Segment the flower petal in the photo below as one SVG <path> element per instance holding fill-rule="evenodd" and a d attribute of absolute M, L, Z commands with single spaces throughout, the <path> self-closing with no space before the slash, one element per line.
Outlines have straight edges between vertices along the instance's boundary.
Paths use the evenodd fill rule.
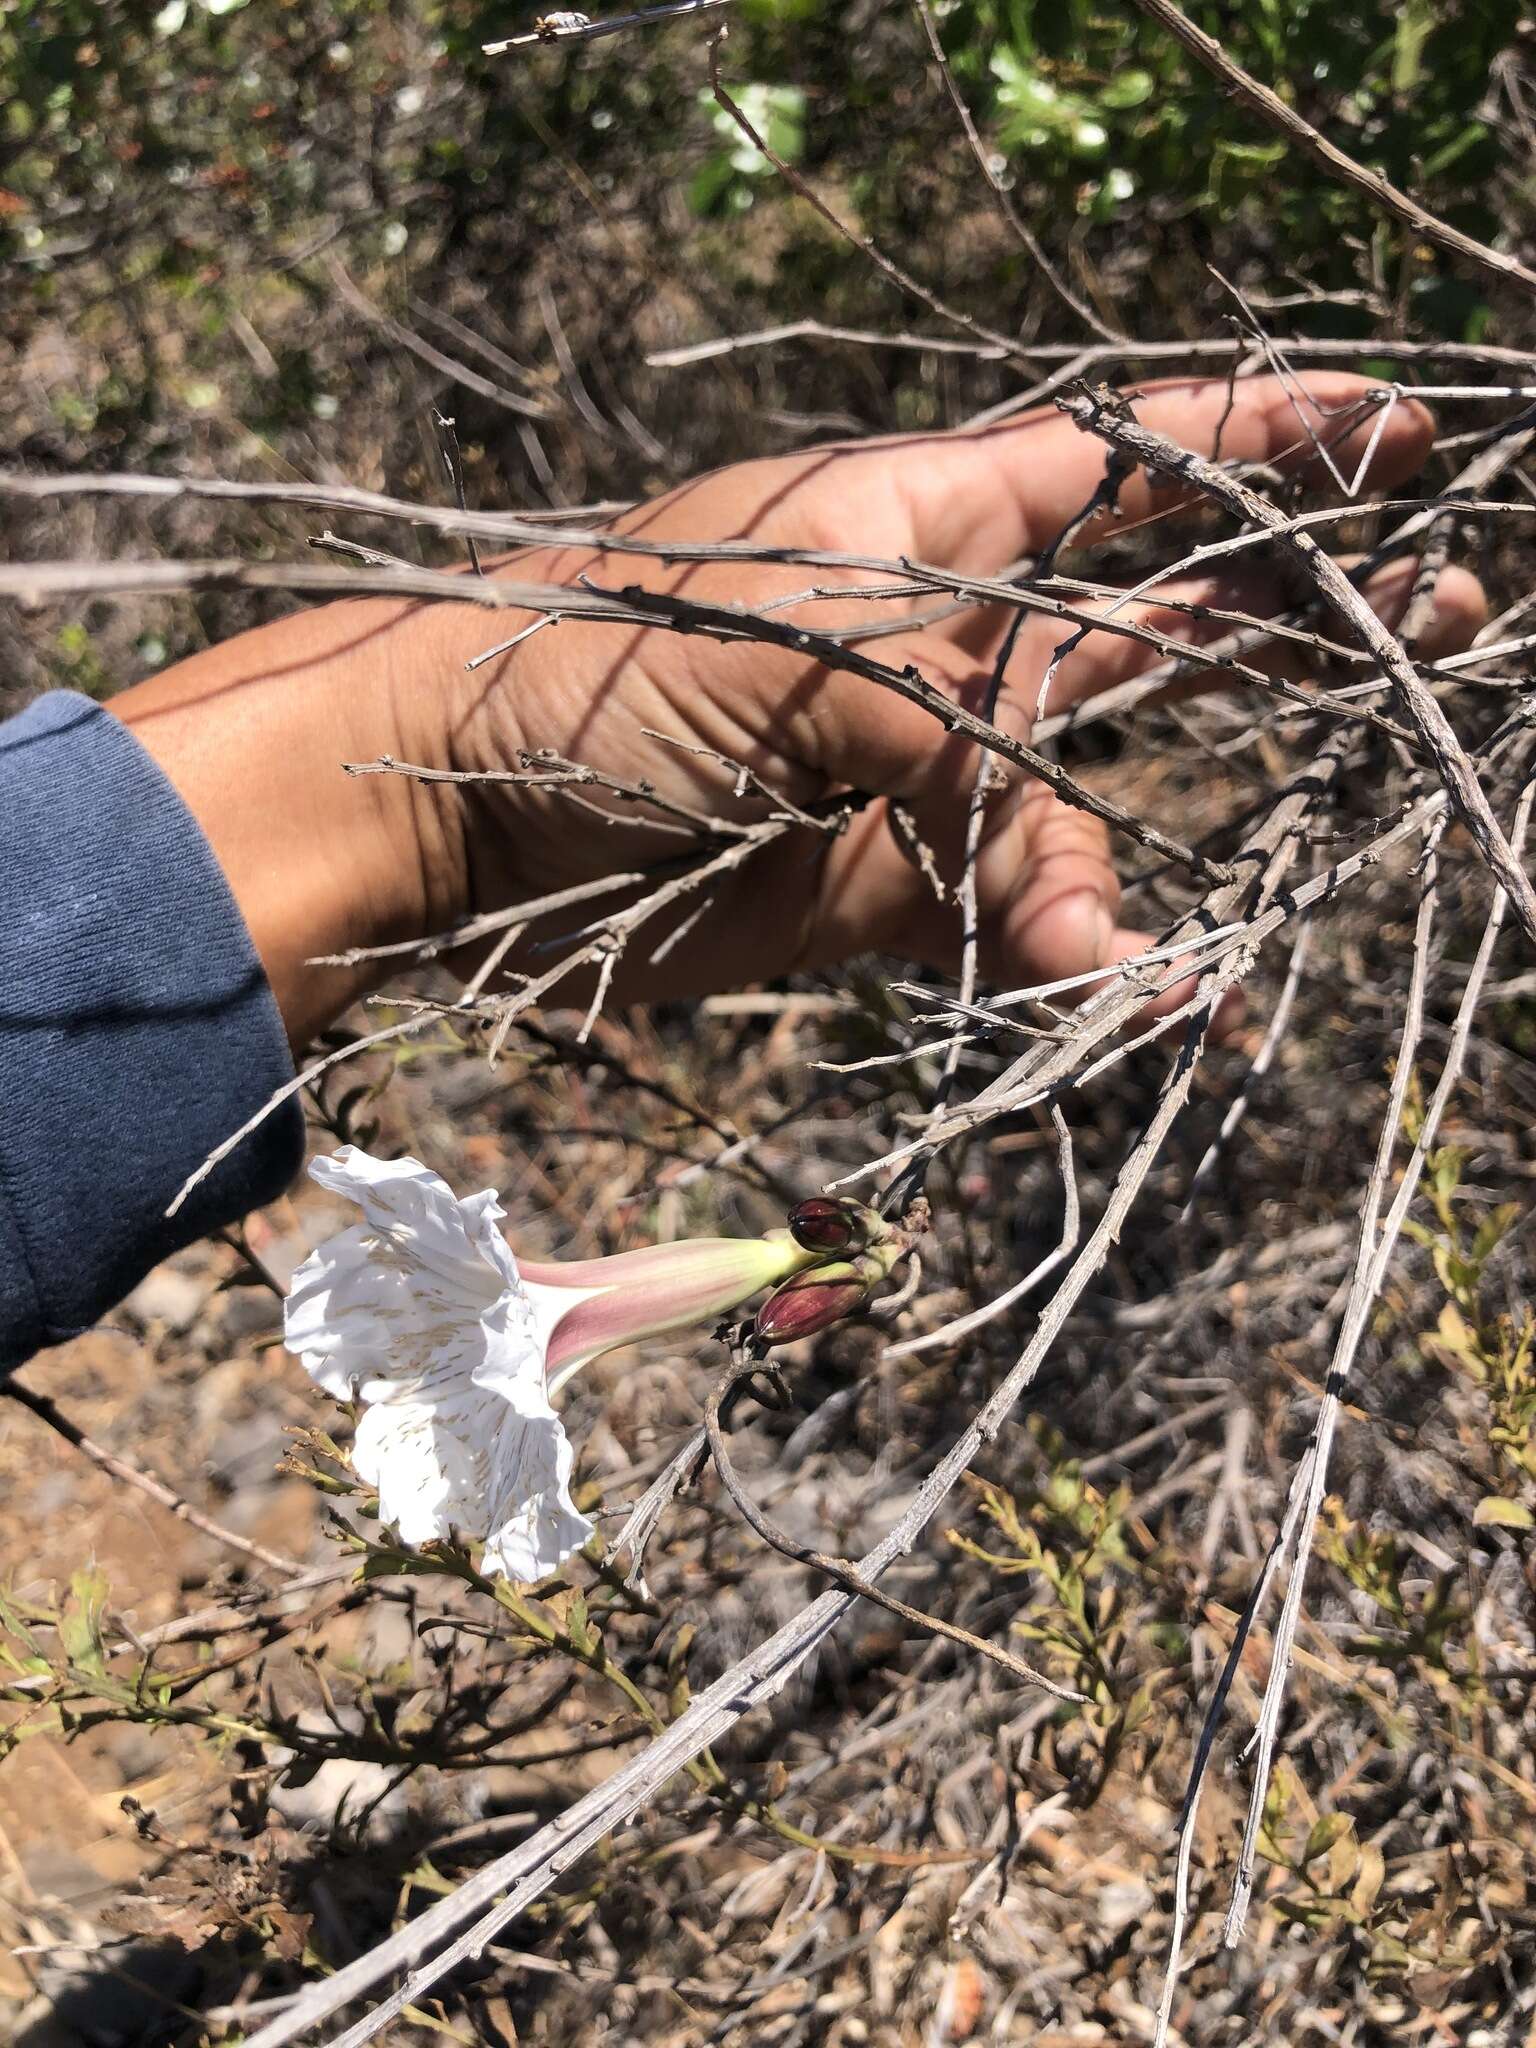
<path fill-rule="evenodd" d="M 529 1580 L 554 1569 L 592 1534 L 569 1497 L 573 1452 L 547 1397 L 545 1330 L 498 1226 L 503 1211 L 493 1190 L 459 1202 L 441 1179 L 414 1160 L 381 1161 L 349 1146 L 310 1167 L 317 1182 L 361 1204 L 367 1220 L 323 1243 L 297 1271 L 285 1309 L 285 1341 L 317 1382 L 339 1399 L 361 1399 L 366 1406 L 354 1442 L 354 1469 L 379 1490 L 381 1516 L 411 1545 L 458 1535 L 485 1539 L 485 1569 Z"/>
<path fill-rule="evenodd" d="M 296 1271 L 285 1308 L 285 1342 L 320 1385 L 337 1398 L 383 1399 L 389 1388 L 456 1365 L 467 1373 L 480 1355 L 474 1325 L 505 1294 L 523 1295 L 516 1264 L 496 1225 L 502 1210 L 493 1190 L 460 1204 L 440 1178 L 414 1160 L 380 1161 L 348 1146 L 332 1157 L 314 1160 L 310 1173 L 320 1184 L 361 1204 L 368 1221 L 325 1241 Z"/>
<path fill-rule="evenodd" d="M 472 1373 L 439 1380 L 428 1388 L 379 1401 L 367 1409 L 357 1429 L 353 1457 L 358 1474 L 379 1489 L 381 1519 L 396 1526 L 403 1541 L 416 1545 L 458 1534 L 485 1539 L 483 1569 L 517 1580 L 537 1579 L 556 1568 L 592 1534 L 592 1524 L 577 1513 L 569 1493 L 573 1449 L 544 1392 L 542 1368 L 530 1375 L 522 1332 L 493 1329 L 494 1315 L 483 1322 L 484 1355 Z"/>
<path fill-rule="evenodd" d="M 359 1204 L 374 1231 L 391 1242 L 401 1259 L 437 1275 L 446 1287 L 461 1287 L 468 1299 L 487 1299 L 518 1278 L 515 1259 L 496 1225 L 504 1213 L 494 1189 L 460 1202 L 442 1178 L 414 1159 L 379 1160 L 353 1146 L 343 1146 L 333 1155 L 312 1161 L 310 1173 L 319 1184 Z"/>

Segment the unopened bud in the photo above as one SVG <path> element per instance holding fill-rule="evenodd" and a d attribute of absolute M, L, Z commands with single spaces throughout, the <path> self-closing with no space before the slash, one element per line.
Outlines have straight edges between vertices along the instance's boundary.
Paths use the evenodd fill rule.
<path fill-rule="evenodd" d="M 880 1261 L 862 1255 L 852 1260 L 825 1263 L 793 1276 L 776 1289 L 758 1311 L 755 1325 L 757 1336 L 770 1346 L 792 1342 L 824 1331 L 862 1307 L 885 1272 Z"/>
<path fill-rule="evenodd" d="M 823 1254 L 861 1251 L 885 1238 L 890 1228 L 875 1210 L 850 1199 L 821 1196 L 810 1198 L 796 1205 L 788 1214 L 788 1228 L 795 1242 L 807 1250 Z"/>

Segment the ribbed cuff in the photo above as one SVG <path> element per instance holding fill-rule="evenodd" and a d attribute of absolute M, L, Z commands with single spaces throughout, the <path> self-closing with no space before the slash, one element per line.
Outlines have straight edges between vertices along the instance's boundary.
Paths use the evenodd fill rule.
<path fill-rule="evenodd" d="M 188 1175 L 293 1075 L 283 1024 L 238 907 L 200 828 L 160 769 L 119 720 L 83 696 L 55 691 L 0 727 L 0 1368 L 86 1329 L 170 1252 L 279 1195 L 298 1169 L 303 1153 L 303 1117 L 295 1099 L 280 1106 L 202 1183 L 172 1220 L 163 1213 Z"/>

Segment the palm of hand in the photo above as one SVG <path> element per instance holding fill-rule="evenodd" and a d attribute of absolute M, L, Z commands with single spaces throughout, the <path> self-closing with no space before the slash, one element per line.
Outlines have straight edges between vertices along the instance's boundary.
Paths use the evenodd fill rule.
<path fill-rule="evenodd" d="M 798 804 L 851 788 L 874 798 L 833 841 L 794 831 L 723 880 L 706 910 L 656 967 L 646 963 L 667 931 L 698 907 L 689 901 L 628 951 L 617 986 L 626 999 L 701 993 L 876 949 L 951 969 L 959 956 L 962 924 L 954 902 L 940 902 L 888 811 L 899 800 L 950 884 L 957 878 L 977 748 L 945 734 L 929 713 L 872 683 L 787 649 L 576 619 L 542 631 L 472 677 L 454 723 L 453 752 L 460 767 L 506 769 L 520 750 L 545 748 L 722 816 L 763 816 L 762 799 L 735 797 L 728 769 L 647 734 L 662 734 L 733 757 Z M 1045 547 L 1080 510 L 1103 471 L 1103 451 L 1051 410 L 986 434 L 913 438 L 742 466 L 706 477 L 624 517 L 615 530 L 648 541 L 725 542 L 931 562 L 962 574 L 994 575 Z M 1117 924 L 1120 889 L 1104 825 L 1013 770 L 989 803 L 976 874 L 982 973 L 1014 982 L 1078 973 L 1141 950 L 1146 936 Z M 675 854 L 682 841 L 648 828 L 628 805 L 608 825 L 547 792 L 504 785 L 472 793 L 470 847 L 476 909 L 516 902 Z M 900 616 L 892 603 L 817 601 L 781 607 L 792 595 L 888 581 L 867 568 L 722 560 L 670 564 L 656 556 L 551 548 L 517 558 L 520 579 L 663 590 L 694 601 L 751 609 L 825 633 Z M 1306 437 L 1290 394 L 1267 378 L 1242 386 L 1229 413 L 1225 383 L 1165 386 L 1137 403 L 1143 421 L 1187 446 L 1210 451 L 1220 424 L 1222 456 L 1273 461 Z M 897 670 L 910 663 L 957 701 L 981 710 L 1008 616 L 989 606 L 870 640 L 865 651 Z M 1190 639 L 1200 634 L 1171 598 L 1266 614 L 1284 602 L 1273 575 L 1250 570 L 1167 586 L 1121 616 Z M 1146 644 L 1101 632 L 1090 634 L 1052 675 L 1050 711 L 1081 701 L 1153 664 Z M 1055 618 L 1029 615 L 1017 639 L 994 722 L 1027 738 L 1040 686 L 1066 630 Z M 1415 469 L 1429 445 L 1428 415 L 1400 405 L 1378 444 L 1372 481 L 1393 482 Z M 1433 646 L 1465 645 L 1481 616 L 1481 596 L 1470 576 L 1451 570 L 1437 586 Z M 1352 377 L 1310 378 L 1326 416 L 1311 416 L 1319 432 L 1367 387 Z M 1405 562 L 1372 584 L 1372 601 L 1389 620 L 1405 605 L 1414 564 Z M 1140 476 L 1121 490 L 1119 521 L 1142 517 L 1154 500 Z"/>

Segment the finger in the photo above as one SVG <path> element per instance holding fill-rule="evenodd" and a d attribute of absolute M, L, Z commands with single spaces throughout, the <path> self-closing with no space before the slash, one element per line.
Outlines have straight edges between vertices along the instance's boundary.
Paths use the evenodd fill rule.
<path fill-rule="evenodd" d="M 1106 447 L 1051 407 L 1001 427 L 923 440 L 919 461 L 910 442 L 871 451 L 867 459 L 888 466 L 892 488 L 902 492 L 911 521 L 914 550 L 923 560 L 985 574 L 1042 549 L 1081 511 L 1105 474 Z M 1209 456 L 1219 450 L 1220 458 L 1317 467 L 1308 428 L 1328 444 L 1346 475 L 1358 464 L 1381 417 L 1373 410 L 1342 436 L 1340 416 L 1378 386 L 1349 373 L 1315 372 L 1288 383 L 1271 376 L 1228 385 L 1227 380 L 1171 381 L 1129 391 L 1139 423 L 1184 448 Z M 1419 467 L 1430 449 L 1434 422 L 1424 406 L 1403 400 L 1392 407 L 1373 455 L 1369 481 L 1377 486 L 1398 482 Z M 1097 540 L 1172 500 L 1140 470 L 1120 487 L 1117 514 L 1099 516 L 1080 538 Z"/>
<path fill-rule="evenodd" d="M 1008 665 L 1008 690 L 1036 716 L 1067 710 L 1095 695 L 1291 608 L 1292 592 L 1272 574 L 1248 569 L 1175 579 L 1134 601 L 1087 600 L 1074 608 L 1082 617 L 1068 621 L 1044 614 L 1027 615 Z M 1487 599 L 1476 578 L 1457 567 L 1440 573 L 1415 651 L 1429 659 L 1470 645 L 1487 614 Z M 1304 636 L 1285 633 L 1235 656 L 1240 668 L 1291 682 L 1316 675 L 1319 651 Z M 1409 606 L 1419 565 L 1407 559 L 1387 565 L 1362 587 L 1368 602 L 1389 627 L 1398 625 Z M 991 667 L 1003 642 L 1007 624 L 996 610 L 983 626 L 973 615 L 964 637 L 952 636 L 981 667 Z M 1212 661 L 1170 688 L 1169 699 L 1232 686 L 1243 679 L 1239 670 Z M 1083 627 L 1090 618 L 1103 618 L 1103 628 Z"/>
<path fill-rule="evenodd" d="M 1107 837 L 1097 821 L 1043 796 L 1032 810 L 1027 793 L 1013 832 L 999 835 L 977 864 L 983 974 L 999 989 L 1017 989 L 1115 967 L 1146 952 L 1155 942 L 1152 935 L 1117 923 L 1121 886 L 1110 861 Z M 1174 1014 L 1196 995 L 1199 976 L 1179 973 L 1176 962 L 1156 968 L 1154 979 L 1167 984 L 1130 1021 L 1133 1030 Z M 1233 988 L 1221 996 L 1211 1026 L 1218 1040 L 1236 1030 L 1245 1012 L 1241 992 Z M 1086 1001 L 1107 984 L 1097 978 L 1057 999 L 1070 1007 Z M 951 967 L 954 942 L 934 964 Z"/>
<path fill-rule="evenodd" d="M 1043 677 L 1050 673 L 1049 710 L 1060 710 L 1162 662 L 1229 636 L 1238 626 L 1227 614 L 1238 613 L 1249 622 L 1274 616 L 1287 607 L 1289 591 L 1274 573 L 1245 565 L 1237 570 L 1174 578 L 1136 599 L 1085 596 L 1072 602 L 1068 616 L 1053 612 L 1025 612 L 1006 671 L 1009 687 L 1036 707 Z M 1006 641 L 1010 617 L 1000 605 L 935 629 L 935 637 L 948 637 L 982 667 L 992 666 Z"/>
<path fill-rule="evenodd" d="M 994 988 L 1015 990 L 1113 967 L 1151 947 L 1151 935 L 1120 926 L 1115 919 L 1121 893 L 1104 829 L 1095 819 L 1059 804 L 1045 792 L 1029 784 L 1002 805 L 982 844 L 976 874 L 981 971 Z M 870 811 L 828 851 L 797 966 L 812 966 L 872 946 L 954 973 L 962 961 L 962 923 L 955 900 L 937 901 L 909 855 L 898 850 L 881 811 Z M 1132 1030 L 1174 1013 L 1196 993 L 1197 977 L 1178 974 L 1176 964 L 1156 971 L 1170 982 L 1129 1023 Z M 1211 1027 L 1216 1039 L 1229 1035 L 1243 1020 L 1243 998 L 1234 988 L 1220 998 Z M 1097 977 L 1059 999 L 1069 1006 L 1086 1000 L 1106 984 Z"/>
<path fill-rule="evenodd" d="M 1168 641 L 1197 650 L 1241 630 L 1228 619 L 1194 617 L 1178 608 L 1180 602 L 1241 613 L 1256 622 L 1281 609 L 1285 599 L 1278 585 L 1263 579 L 1223 579 L 1216 587 L 1173 583 L 1139 607 L 1126 606 L 1123 615 Z M 1046 711 L 1061 711 L 1163 664 L 1169 658 L 1164 645 L 1098 631 L 1089 633 L 1058 661 L 1051 676 Z M 1486 616 L 1487 600 L 1477 579 L 1460 568 L 1441 571 L 1415 646 L 1428 659 L 1468 646 Z M 1315 678 L 1329 651 L 1284 633 L 1270 638 L 1239 657 L 1244 668 L 1281 681 L 1300 682 Z M 1361 585 L 1362 594 L 1383 623 L 1396 628 L 1409 608 L 1419 564 L 1406 560 L 1387 565 Z M 1150 701 L 1174 700 L 1228 687 L 1242 679 L 1232 668 L 1214 664 L 1196 669 Z"/>
<path fill-rule="evenodd" d="M 975 871 L 980 967 L 993 984 L 1008 986 L 1092 971 L 1108 961 L 1120 894 L 1105 829 L 1097 819 L 1056 802 L 1041 785 L 1026 783 L 994 793 L 984 818 Z M 964 923 L 956 891 L 964 867 L 964 825 L 977 755 L 970 749 L 963 791 L 930 790 L 910 803 L 909 816 L 946 889 L 941 900 L 909 841 L 894 834 L 883 805 L 864 812 L 825 853 L 813 926 L 798 966 L 814 965 L 874 946 L 954 973 L 962 962 Z"/>
<path fill-rule="evenodd" d="M 1487 594 L 1477 576 L 1459 566 L 1443 569 L 1435 581 L 1429 615 L 1420 625 L 1411 650 L 1423 658 L 1434 659 L 1469 648 L 1490 614 Z M 1389 565 L 1362 586 L 1370 604 L 1390 627 L 1397 628 L 1407 611 L 1420 568 L 1418 560 L 1410 558 Z"/>
<path fill-rule="evenodd" d="M 1039 784 L 1027 786 L 1008 830 L 996 833 L 982 849 L 977 862 L 977 897 L 984 973 L 1006 987 L 1087 972 L 1111 963 L 1121 885 L 1112 863 L 1107 828 L 1089 814 L 1057 802 Z"/>
<path fill-rule="evenodd" d="M 824 674 L 783 708 L 780 716 L 797 756 L 826 780 L 912 803 L 965 806 L 979 757 L 974 742 L 946 734 L 933 712 L 890 689 L 835 670 Z M 951 643 L 925 635 L 882 642 L 879 659 L 893 671 L 912 670 L 951 701 L 979 714 L 983 708 L 991 673 Z M 999 726 L 1022 737 L 1023 722 L 1012 707 L 1004 717 L 999 706 Z"/>
<path fill-rule="evenodd" d="M 1177 974 L 1177 962 L 1156 968 L 1157 977 L 1172 977 L 1131 1021 L 1131 1030 L 1143 1030 L 1156 1019 L 1173 1017 L 1195 998 L 1199 989 L 1199 974 Z M 1218 1044 L 1230 1038 L 1243 1024 L 1247 1007 L 1241 987 L 1234 985 L 1221 992 L 1211 1018 L 1209 1031 L 1212 1041 Z M 1157 943 L 1151 933 L 1118 926 L 1110 946 L 1110 964 L 1116 965 L 1138 958 Z"/>

